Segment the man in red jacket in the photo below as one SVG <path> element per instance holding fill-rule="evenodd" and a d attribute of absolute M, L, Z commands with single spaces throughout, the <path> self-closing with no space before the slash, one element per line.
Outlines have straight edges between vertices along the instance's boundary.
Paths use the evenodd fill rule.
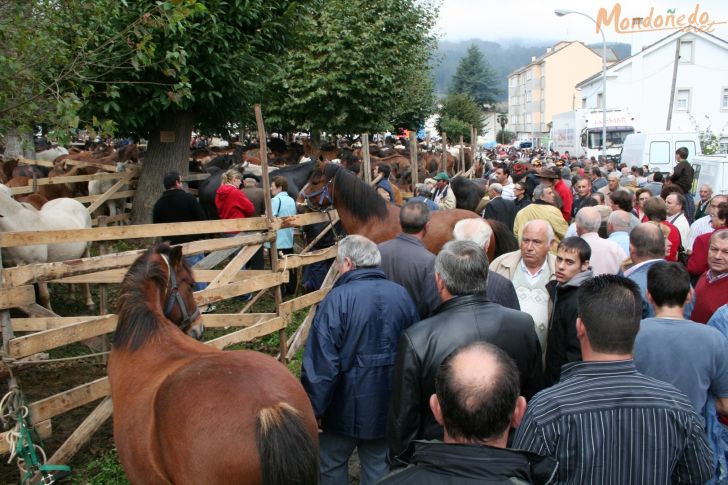
<path fill-rule="evenodd" d="M 537 175 L 538 175 L 540 183 L 546 187 L 552 187 L 558 193 L 562 200 L 563 204 L 560 210 L 564 218 L 567 223 L 570 222 L 573 202 L 573 197 L 571 189 L 565 184 L 561 177 L 557 168 L 545 168 L 539 170 Z"/>
<path fill-rule="evenodd" d="M 700 278 L 695 288 L 696 299 L 694 308 L 690 320 L 701 323 L 706 323 L 717 309 L 728 302 L 728 229 L 722 229 L 714 232 L 711 237 L 708 253 L 708 263 L 709 269 Z"/>

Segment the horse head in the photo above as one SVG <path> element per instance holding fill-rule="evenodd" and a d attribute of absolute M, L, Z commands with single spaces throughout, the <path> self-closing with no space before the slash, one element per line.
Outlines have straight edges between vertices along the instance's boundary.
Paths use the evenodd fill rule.
<path fill-rule="evenodd" d="M 312 211 L 323 211 L 333 206 L 333 178 L 337 170 L 333 170 L 331 174 L 327 176 L 327 167 L 333 166 L 330 162 L 322 158 L 314 164 L 314 168 L 308 181 L 305 186 L 301 189 L 297 198 L 296 203 L 299 208 L 307 208 Z"/>
<path fill-rule="evenodd" d="M 180 247 L 162 243 L 151 248 L 137 259 L 132 265 L 123 280 L 118 303 L 119 323 L 113 343 L 118 347 L 129 347 L 132 351 L 142 346 L 152 334 L 161 328 L 159 313 L 189 336 L 200 340 L 204 331 L 201 315 L 194 298 L 194 287 L 195 281 L 190 267 L 183 258 Z"/>

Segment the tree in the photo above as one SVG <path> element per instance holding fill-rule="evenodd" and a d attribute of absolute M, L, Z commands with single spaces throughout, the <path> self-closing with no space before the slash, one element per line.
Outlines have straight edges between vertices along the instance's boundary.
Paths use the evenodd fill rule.
<path fill-rule="evenodd" d="M 440 118 L 435 125 L 440 133 L 445 132 L 453 139 L 463 136 L 466 141 L 470 142 L 470 126 L 477 128 L 480 132 L 483 122 L 483 113 L 475 103 L 468 95 L 460 94 L 451 94 L 443 101 L 439 111 Z"/>
<path fill-rule="evenodd" d="M 107 77 L 102 68 L 95 72 L 99 79 L 109 83 L 102 91 L 87 87 L 93 93 L 84 107 L 84 112 L 114 119 L 120 132 L 148 138 L 148 149 L 134 200 L 133 223 L 150 222 L 152 206 L 162 190 L 161 181 L 165 172 L 173 169 L 186 174 L 190 136 L 194 127 L 208 133 L 223 133 L 232 128 L 232 122 L 252 116 L 252 105 L 263 100 L 269 73 L 274 71 L 288 44 L 292 23 L 299 14 L 297 7 L 305 8 L 307 4 L 286 0 L 212 0 L 195 4 L 195 10 L 174 29 L 151 32 L 149 42 L 155 47 L 144 51 L 148 65 L 142 69 L 129 69 L 123 79 Z M 128 9 L 132 18 L 135 10 L 153 4 L 153 0 L 130 2 Z M 119 29 L 124 25 L 115 23 L 108 27 Z M 180 0 L 168 0 L 162 4 L 176 3 Z"/>
<path fill-rule="evenodd" d="M 293 128 L 324 131 L 341 134 L 390 129 L 396 125 L 412 128 L 418 128 L 433 108 L 431 69 L 428 61 L 437 41 L 432 31 L 438 10 L 427 1 L 409 0 L 316 0 L 306 9 L 299 9 L 296 48 L 284 56 L 283 69 L 275 74 L 270 98 L 278 100 L 269 112 L 269 121 L 284 130 Z"/>
<path fill-rule="evenodd" d="M 461 60 L 453 77 L 451 93 L 456 93 L 469 95 L 479 106 L 495 103 L 500 95 L 500 91 L 496 74 L 486 61 L 478 47 L 473 45 L 469 47 L 467 53 Z"/>

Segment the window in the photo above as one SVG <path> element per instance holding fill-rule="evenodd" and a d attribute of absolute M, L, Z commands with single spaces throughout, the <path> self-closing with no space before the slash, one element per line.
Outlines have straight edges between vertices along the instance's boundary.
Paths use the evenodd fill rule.
<path fill-rule="evenodd" d="M 690 112 L 690 89 L 678 89 L 675 99 L 675 104 L 674 111 Z"/>
<path fill-rule="evenodd" d="M 683 147 L 688 149 L 689 157 L 689 158 L 697 153 L 695 143 L 692 141 L 678 141 L 675 143 L 675 147 L 676 151 L 679 148 Z M 696 178 L 697 180 L 697 176 L 696 174 Z"/>
<path fill-rule="evenodd" d="M 527 123 L 531 123 L 532 121 L 532 117 L 531 113 L 527 113 L 525 118 L 525 122 Z"/>
<path fill-rule="evenodd" d="M 693 63 L 693 48 L 694 42 L 691 40 L 681 40 L 680 42 L 679 55 L 681 63 Z"/>
<path fill-rule="evenodd" d="M 728 88 L 723 88 L 722 90 L 721 105 L 721 109 L 724 110 L 728 110 Z"/>
<path fill-rule="evenodd" d="M 532 92 L 530 91 L 529 90 L 526 94 L 526 102 L 529 102 L 529 104 L 532 100 Z"/>
<path fill-rule="evenodd" d="M 719 140 L 719 152 L 723 154 L 728 154 L 728 138 L 724 137 Z"/>
<path fill-rule="evenodd" d="M 661 141 L 657 142 L 650 142 L 649 163 L 650 165 L 657 164 L 669 164 L 672 159 L 670 151 L 670 143 L 666 141 Z"/>
<path fill-rule="evenodd" d="M 603 93 L 598 93 L 597 96 L 597 108 L 603 108 L 604 100 L 604 98 Z"/>
<path fill-rule="evenodd" d="M 581 107 L 583 108 L 587 108 L 587 98 L 582 98 Z"/>
<path fill-rule="evenodd" d="M 526 80 L 529 81 L 532 79 L 532 72 L 530 68 L 526 73 Z"/>
<path fill-rule="evenodd" d="M 518 97 L 516 96 L 512 96 L 511 99 L 511 105 L 515 106 L 518 105 Z"/>

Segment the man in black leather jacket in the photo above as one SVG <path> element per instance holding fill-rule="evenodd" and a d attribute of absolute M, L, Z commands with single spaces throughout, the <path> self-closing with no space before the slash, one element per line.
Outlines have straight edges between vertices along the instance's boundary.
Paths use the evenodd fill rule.
<path fill-rule="evenodd" d="M 540 344 L 536 335 L 532 318 L 526 313 L 505 308 L 490 301 L 486 295 L 486 282 L 488 274 L 487 256 L 477 244 L 469 241 L 451 241 L 444 246 L 436 258 L 435 275 L 438 291 L 443 302 L 430 317 L 415 324 L 405 331 L 400 338 L 387 422 L 387 436 L 390 466 L 395 467 L 406 463 L 411 453 L 413 439 L 443 439 L 443 429 L 434 418 L 429 405 L 430 396 L 435 393 L 435 376 L 440 365 L 447 356 L 462 345 L 476 341 L 489 342 L 499 347 L 515 360 L 519 370 L 522 393 L 527 399 L 539 390 L 542 365 Z"/>

